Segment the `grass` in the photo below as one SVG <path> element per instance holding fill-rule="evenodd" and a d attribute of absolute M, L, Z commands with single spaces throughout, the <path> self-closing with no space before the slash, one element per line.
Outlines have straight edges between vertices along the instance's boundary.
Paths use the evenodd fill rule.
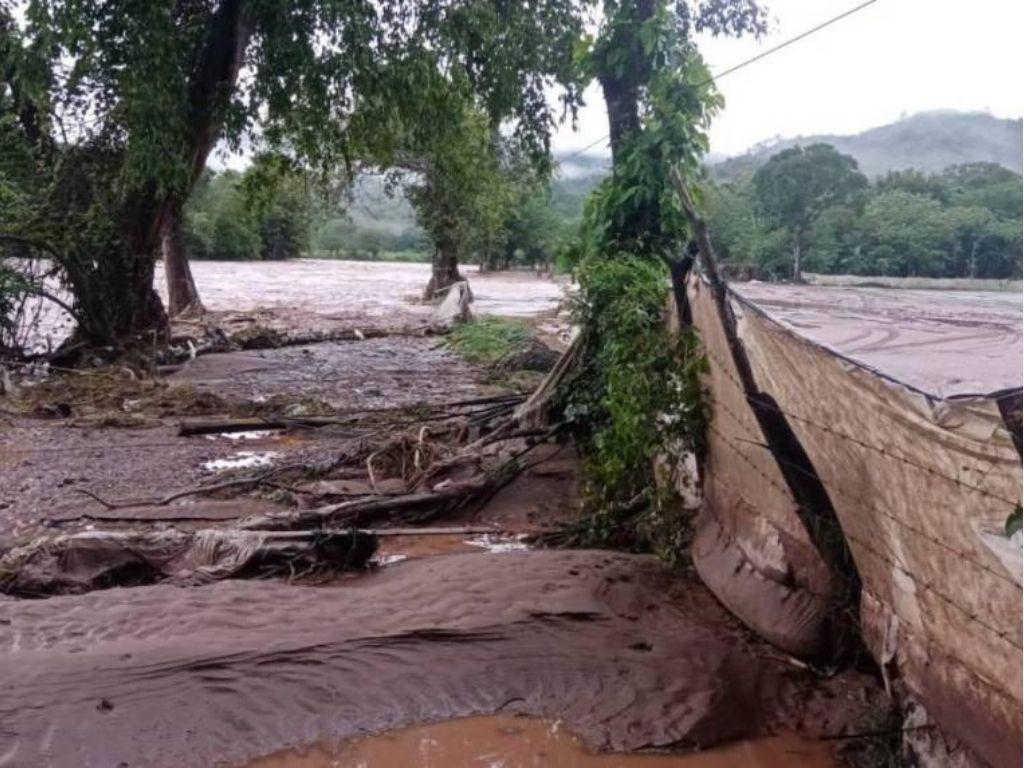
<path fill-rule="evenodd" d="M 529 345 L 531 334 L 524 322 L 495 317 L 485 316 L 456 327 L 447 337 L 449 347 L 471 363 L 491 365 L 516 352 L 526 349 Z"/>

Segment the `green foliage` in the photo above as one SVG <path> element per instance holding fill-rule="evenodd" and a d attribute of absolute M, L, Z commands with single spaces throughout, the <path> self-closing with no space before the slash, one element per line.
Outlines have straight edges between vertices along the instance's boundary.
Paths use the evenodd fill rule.
<path fill-rule="evenodd" d="M 313 207 L 312 195 L 305 174 L 277 156 L 256 156 L 252 165 L 242 174 L 229 170 L 218 173 L 206 172 L 185 209 L 185 235 L 189 258 L 226 260 L 262 259 L 269 260 L 297 258 L 309 249 Z"/>
<path fill-rule="evenodd" d="M 825 144 L 814 144 L 804 148 L 798 146 L 784 150 L 773 156 L 753 175 L 753 186 L 758 206 L 771 219 L 774 226 L 786 230 L 790 237 L 794 252 L 794 276 L 798 278 L 801 268 L 801 258 L 809 232 L 825 210 L 851 202 L 868 186 L 868 180 L 857 170 L 857 163 L 852 157 L 838 153 L 832 146 Z"/>
<path fill-rule="evenodd" d="M 437 253 L 456 262 L 465 261 L 471 255 L 494 249 L 514 200 L 513 188 L 506 182 L 511 174 L 503 165 L 503 151 L 507 149 L 483 112 L 467 107 L 456 120 L 431 135 L 426 143 L 413 149 L 404 167 L 420 175 L 418 180 L 408 186 L 407 196 L 417 215 L 418 223 L 428 235 Z"/>
<path fill-rule="evenodd" d="M 1024 526 L 1024 511 L 1019 503 L 1013 512 L 1008 516 L 1004 526 L 1004 533 L 1007 538 L 1012 538 L 1014 534 L 1022 530 L 1022 526 Z"/>
<path fill-rule="evenodd" d="M 193 195 L 185 209 L 185 235 L 187 252 L 190 258 L 225 260 L 257 259 L 259 255 L 260 240 L 256 225 L 241 188 L 241 175 L 233 171 L 225 171 L 217 174 L 210 173 Z"/>
<path fill-rule="evenodd" d="M 26 298 L 32 294 L 34 286 L 14 264 L 0 260 L 0 360 L 17 354 L 19 343 L 19 310 Z"/>
<path fill-rule="evenodd" d="M 580 284 L 575 312 L 583 351 L 582 362 L 560 391 L 562 412 L 573 428 L 584 453 L 586 518 L 577 527 L 576 538 L 580 543 L 652 549 L 672 559 L 680 554 L 690 522 L 671 511 L 671 485 L 655 477 L 655 458 L 700 448 L 706 418 L 699 376 L 705 365 L 692 330 L 671 335 L 664 315 L 669 295 L 668 265 L 683 255 L 690 233 L 675 196 L 669 172 L 675 167 L 686 177 L 694 176 L 708 147 L 706 134 L 713 114 L 722 102 L 689 35 L 694 29 L 733 35 L 764 30 L 761 9 L 755 3 L 720 0 L 698 4 L 605 0 L 603 24 L 590 51 L 589 66 L 604 90 L 612 131 L 613 169 L 587 200 L 578 237 L 567 250 Z"/>
<path fill-rule="evenodd" d="M 265 260 L 280 260 L 298 257 L 309 250 L 313 208 L 310 180 L 305 172 L 281 154 L 264 153 L 256 156 L 244 175 L 241 184 L 247 207 L 255 219 L 260 242 L 260 257 Z"/>
<path fill-rule="evenodd" d="M 5 234 L 16 234 L 59 261 L 80 322 L 79 340 L 98 346 L 154 329 L 166 330 L 166 317 L 152 288 L 153 266 L 167 224 L 185 204 L 217 140 L 235 149 L 244 144 L 283 151 L 305 166 L 327 174 L 363 159 L 391 167 L 399 151 L 424 142 L 438 129 L 460 121 L 467 104 L 483 111 L 494 125 L 507 120 L 524 150 L 538 157 L 545 155 L 556 112 L 545 96 L 554 85 L 571 112 L 580 104 L 579 74 L 574 54 L 586 18 L 580 0 L 541 0 L 529 3 L 380 0 L 373 3 L 314 0 L 225 0 L 215 3 L 176 3 L 93 0 L 31 0 L 15 15 L 0 7 L 0 132 L 2 162 L 25 150 L 32 154 L 33 168 L 22 218 L 2 222 Z M 291 213 L 269 215 L 260 234 L 266 256 L 294 248 L 302 233 L 290 227 Z M 225 246 L 229 228 L 222 222 L 209 228 Z M 0 180 L 17 174 L 4 166 Z"/>
<path fill-rule="evenodd" d="M 485 316 L 457 326 L 446 338 L 448 346 L 470 362 L 487 365 L 492 365 L 528 347 L 530 342 L 530 332 L 526 325 L 519 321 L 490 316 Z"/>
<path fill-rule="evenodd" d="M 887 191 L 873 196 L 865 207 L 863 217 L 864 236 L 870 242 L 874 263 L 868 267 L 873 274 L 894 275 L 901 268 L 911 275 L 939 274 L 943 257 L 943 246 L 947 228 L 941 204 L 932 197 L 901 191 Z"/>
<path fill-rule="evenodd" d="M 1021 177 L 993 164 L 975 163 L 965 166 L 954 166 L 938 174 L 925 174 L 914 170 L 891 172 L 857 194 L 836 201 L 817 212 L 802 238 L 804 267 L 815 272 L 891 276 L 1009 278 L 1021 276 Z M 765 213 L 753 183 L 740 181 L 719 185 L 709 184 L 705 190 L 710 233 L 717 249 L 735 272 L 773 276 L 788 276 L 792 242 L 791 232 Z"/>
<path fill-rule="evenodd" d="M 660 263 L 623 254 L 611 257 L 589 256 L 577 268 L 581 288 L 575 310 L 588 354 L 564 392 L 564 413 L 585 451 L 585 502 L 590 512 L 580 538 L 589 544 L 627 546 L 675 553 L 681 526 L 663 524 L 671 517 L 670 490 L 655 477 L 655 457 L 700 450 L 706 416 L 699 375 L 706 366 L 693 331 L 668 334 L 665 313 L 669 292 L 665 269 Z"/>

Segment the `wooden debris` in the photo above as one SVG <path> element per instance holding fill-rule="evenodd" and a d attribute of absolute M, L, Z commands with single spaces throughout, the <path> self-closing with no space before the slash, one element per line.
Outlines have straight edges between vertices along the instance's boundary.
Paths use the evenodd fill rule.
<path fill-rule="evenodd" d="M 42 538 L 11 550 L 0 559 L 0 592 L 23 597 L 40 597 L 63 594 L 73 594 L 119 586 L 133 586 L 168 581 L 189 586 L 229 578 L 246 578 L 279 575 L 295 576 L 325 570 L 350 570 L 363 568 L 376 549 L 376 536 L 360 531 L 321 531 L 279 532 L 220 529 L 186 531 L 172 530 L 149 532 L 92 531 Z"/>

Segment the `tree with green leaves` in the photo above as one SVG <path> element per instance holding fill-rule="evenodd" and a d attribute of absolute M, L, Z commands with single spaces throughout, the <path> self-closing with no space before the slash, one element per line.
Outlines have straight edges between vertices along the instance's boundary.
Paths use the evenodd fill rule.
<path fill-rule="evenodd" d="M 426 136 L 426 140 L 399 154 L 402 169 L 415 174 L 415 180 L 407 187 L 406 194 L 416 213 L 418 222 L 432 241 L 431 276 L 424 290 L 424 298 L 431 301 L 453 284 L 463 279 L 458 267 L 472 254 L 489 250 L 497 236 L 512 202 L 512 196 L 502 166 L 503 142 L 485 113 L 468 105 L 457 118 Z"/>
<path fill-rule="evenodd" d="M 313 210 L 313 183 L 303 169 L 286 156 L 273 153 L 263 153 L 256 156 L 242 177 L 241 188 L 247 208 L 254 220 L 260 240 L 260 258 L 264 260 L 280 260 L 300 257 L 309 248 Z"/>
<path fill-rule="evenodd" d="M 552 81 L 564 85 L 563 98 L 570 109 L 580 102 L 573 54 L 584 27 L 578 0 L 539 0 L 530 3 L 379 0 L 372 2 L 218 0 L 131 2 L 124 0 L 30 0 L 21 21 L 4 12 L 0 33 L 3 121 L 14 129 L 4 133 L 3 162 L 20 151 L 31 154 L 31 180 L 20 187 L 27 216 L 4 224 L 5 236 L 57 259 L 73 295 L 78 328 L 74 344 L 104 345 L 166 328 L 166 317 L 152 284 L 155 257 L 200 177 L 215 143 L 237 148 L 244 140 L 277 149 L 320 171 L 370 155 L 378 159 L 401 147 L 396 137 L 430 130 L 462 112 L 467 92 L 493 119 L 512 118 L 521 141 L 538 152 L 546 151 L 554 112 L 545 95 Z M 456 80 L 466 87 L 456 100 L 449 97 L 450 84 Z M 2 168 L 5 177 L 26 170 Z"/>
<path fill-rule="evenodd" d="M 306 174 L 287 159 L 276 155 L 262 154 L 256 156 L 243 174 L 229 169 L 216 173 L 206 170 L 185 206 L 183 224 L 184 249 L 190 259 L 244 260 L 249 259 L 279 260 L 298 257 L 309 248 L 314 203 L 311 183 Z M 172 300 L 171 311 L 176 311 Z"/>
<path fill-rule="evenodd" d="M 792 279 L 800 282 L 802 266 L 801 261 L 807 238 L 818 217 L 828 208 L 848 201 L 868 188 L 867 178 L 859 172 L 856 160 L 848 155 L 842 155 L 828 144 L 814 144 L 805 148 L 798 146 L 784 150 L 771 157 L 754 175 L 753 182 L 759 205 L 790 236 L 793 258 Z"/>
<path fill-rule="evenodd" d="M 586 500 L 597 512 L 587 520 L 584 540 L 662 548 L 666 553 L 679 552 L 678 527 L 666 523 L 666 510 L 654 475 L 653 460 L 661 451 L 696 449 L 703 436 L 704 412 L 698 375 L 703 366 L 692 331 L 669 335 L 663 315 L 668 296 L 668 269 L 684 268 L 690 228 L 678 205 L 671 175 L 675 169 L 690 181 L 698 175 L 711 118 L 721 102 L 693 39 L 693 32 L 734 35 L 757 34 L 765 28 L 762 8 L 748 0 L 713 0 L 692 4 L 662 0 L 605 0 L 600 27 L 584 53 L 589 73 L 600 83 L 607 104 L 613 164 L 611 173 L 587 200 L 578 238 L 571 248 L 580 287 L 576 308 L 578 363 L 561 390 L 562 411 L 583 447 L 587 473 Z"/>
<path fill-rule="evenodd" d="M 525 266 L 551 268 L 557 251 L 567 234 L 563 223 L 551 208 L 551 193 L 547 180 L 528 172 L 511 179 L 512 202 L 501 226 L 501 230 L 491 249 L 482 255 L 481 267 L 492 269 L 508 269 L 515 266 Z"/>
<path fill-rule="evenodd" d="M 941 204 L 931 196 L 896 190 L 879 193 L 871 197 L 864 208 L 863 221 L 866 264 L 859 270 L 868 274 L 902 276 L 935 276 L 940 274 L 945 257 L 945 246 L 950 231 Z"/>

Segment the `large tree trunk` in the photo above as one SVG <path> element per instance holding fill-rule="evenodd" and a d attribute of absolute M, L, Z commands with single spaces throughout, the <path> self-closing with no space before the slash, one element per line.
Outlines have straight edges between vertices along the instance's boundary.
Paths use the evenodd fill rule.
<path fill-rule="evenodd" d="M 162 252 L 168 295 L 168 312 L 172 317 L 184 314 L 202 314 L 204 310 L 191 271 L 185 248 L 183 225 L 183 218 L 180 212 L 175 212 L 171 215 L 163 237 Z"/>
<path fill-rule="evenodd" d="M 655 13 L 655 0 L 632 0 L 630 4 L 625 4 L 613 24 L 609 39 L 604 43 L 605 52 L 599 56 L 598 75 L 607 108 L 609 124 L 609 134 L 614 168 L 618 168 L 624 157 L 623 153 L 631 137 L 640 131 L 641 126 L 639 106 L 641 85 L 647 82 L 649 74 L 646 70 L 648 57 L 643 54 L 639 32 Z M 622 66 L 622 59 L 634 62 L 633 66 Z M 609 58 L 608 51 L 616 52 L 614 58 Z"/>
<path fill-rule="evenodd" d="M 245 0 L 224 0 L 214 14 L 189 82 L 189 119 L 188 144 L 183 149 L 190 165 L 190 178 L 185 188 L 166 195 L 154 209 L 154 215 L 146 235 L 155 257 L 157 248 L 163 247 L 168 284 L 170 311 L 172 315 L 187 311 L 202 311 L 203 307 L 191 273 L 184 247 L 181 214 L 184 204 L 203 171 L 208 157 L 219 135 L 226 108 L 230 101 L 254 26 Z"/>
<path fill-rule="evenodd" d="M 455 239 L 447 234 L 437 239 L 432 260 L 432 270 L 431 277 L 424 291 L 424 299 L 430 301 L 436 299 L 439 292 L 456 283 L 464 280 L 458 268 L 458 248 Z"/>
<path fill-rule="evenodd" d="M 601 76 L 600 81 L 608 113 L 610 143 L 614 168 L 622 162 L 623 152 L 630 137 L 638 133 L 640 129 L 639 106 L 639 93 L 635 85 L 610 76 Z"/>
<path fill-rule="evenodd" d="M 162 192 L 155 178 L 130 198 L 120 216 L 124 226 L 125 238 L 137 260 L 144 263 L 144 267 L 132 271 L 133 286 L 129 295 L 140 302 L 132 312 L 133 320 L 130 328 L 118 329 L 118 333 L 136 333 L 153 330 L 162 336 L 168 332 L 168 319 L 158 295 L 153 289 L 154 264 L 163 246 L 165 235 L 172 226 L 205 166 L 207 158 L 219 135 L 226 109 L 232 95 L 253 28 L 246 0 L 224 0 L 214 13 L 188 82 L 190 110 L 187 131 L 181 148 L 182 156 L 189 166 L 188 182 L 176 190 Z M 198 300 L 184 253 L 181 254 L 179 274 L 187 271 L 191 289 Z M 158 325 L 145 326 L 148 321 Z"/>
<path fill-rule="evenodd" d="M 801 239 L 798 234 L 794 240 L 793 255 L 793 266 L 792 277 L 794 282 L 798 283 L 802 282 L 802 256 Z"/>

